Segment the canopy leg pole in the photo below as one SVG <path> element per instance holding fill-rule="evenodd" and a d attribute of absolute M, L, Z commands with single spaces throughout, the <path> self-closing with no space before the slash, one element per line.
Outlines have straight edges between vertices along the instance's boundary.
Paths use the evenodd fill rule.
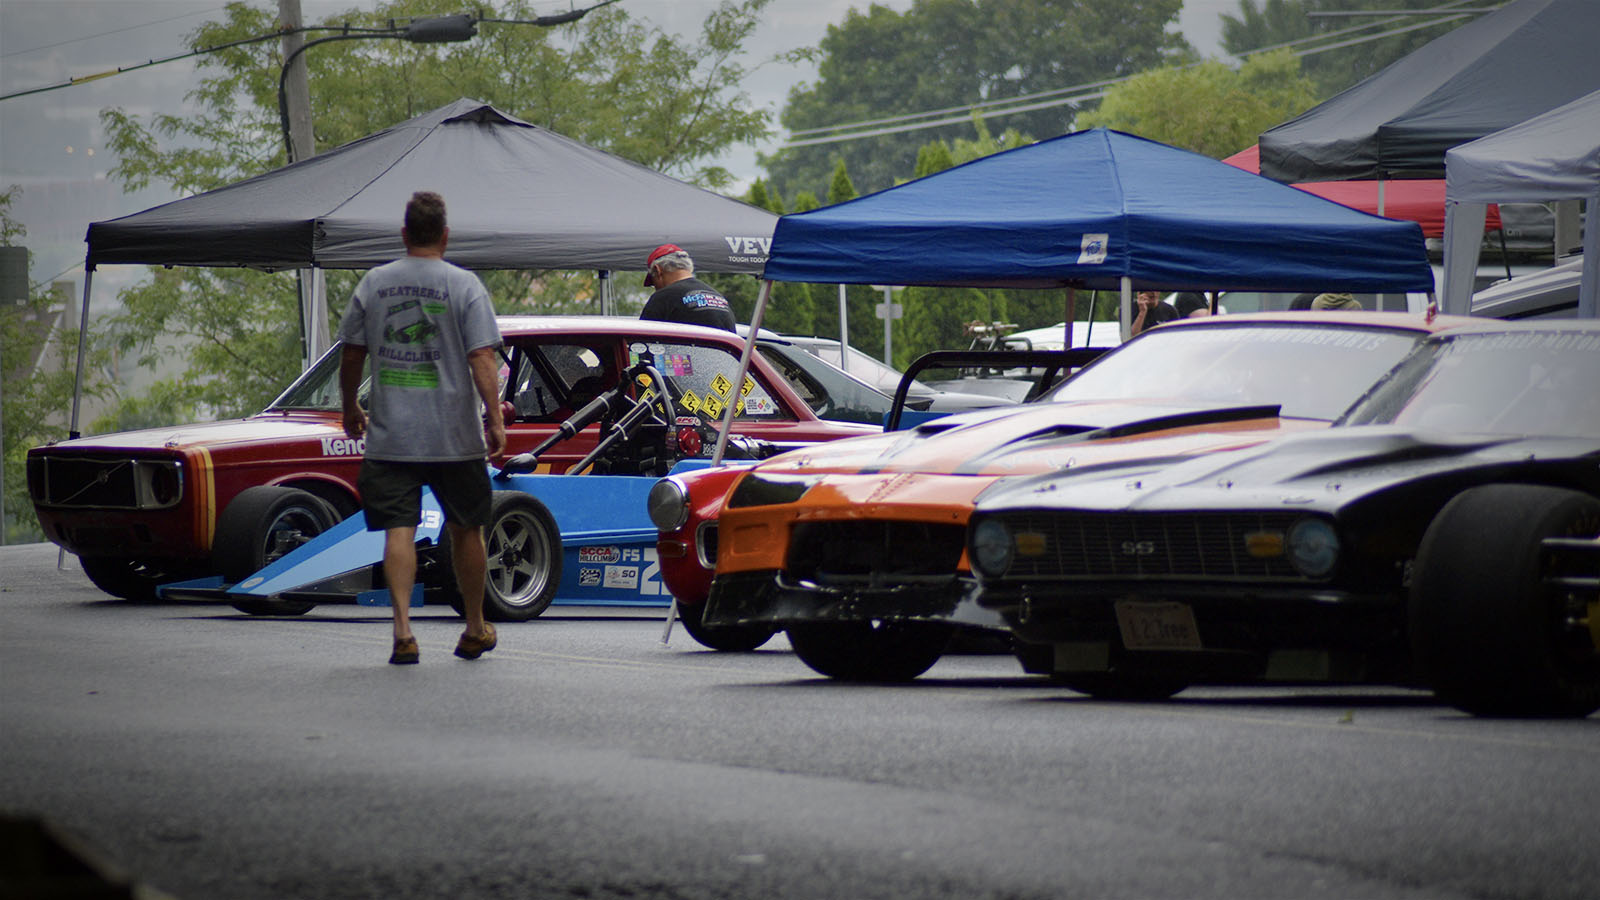
<path fill-rule="evenodd" d="M 1073 335 L 1076 301 L 1075 286 L 1067 286 L 1064 343 L 1064 349 L 1069 350 L 1073 348 Z M 1091 323 L 1092 321 L 1092 303 L 1091 305 Z"/>
<path fill-rule="evenodd" d="M 310 307 L 307 297 L 310 288 L 305 269 L 296 269 L 296 287 L 301 346 L 302 350 L 303 370 L 309 369 L 314 360 L 312 354 Z"/>
<path fill-rule="evenodd" d="M 673 628 L 675 622 L 678 614 L 678 604 L 676 596 L 673 594 L 668 610 L 660 643 L 668 646 Z"/>
<path fill-rule="evenodd" d="M 1595 319 L 1600 318 L 1600 189 L 1586 199 L 1585 222 L 1583 241 L 1584 252 L 1581 269 L 1577 317 Z"/>
<path fill-rule="evenodd" d="M 86 262 L 84 287 L 83 291 L 77 347 L 77 355 L 73 397 L 69 427 L 69 439 L 76 439 L 81 436 L 79 432 L 79 423 L 86 351 L 87 331 L 90 303 L 92 279 L 95 267 Z"/>
<path fill-rule="evenodd" d="M 69 439 L 80 438 L 79 423 L 86 351 L 87 331 L 91 293 L 92 279 L 96 267 L 86 261 L 84 286 L 82 296 L 73 397 L 69 426 Z M 58 551 L 58 570 L 65 569 L 65 550 L 62 546 Z"/>
<path fill-rule="evenodd" d="M 763 280 L 753 313 L 747 340 L 741 355 L 737 377 L 734 381 L 733 396 L 729 398 L 711 461 L 712 466 L 720 465 L 731 433 L 739 399 L 742 395 L 743 386 L 749 370 L 754 349 L 766 307 L 772 293 L 772 281 Z M 841 295 L 845 286 L 841 285 Z"/>
<path fill-rule="evenodd" d="M 1386 216 L 1386 184 L 1384 173 L 1379 171 L 1377 181 L 1377 216 Z M 1385 308 L 1386 299 L 1384 293 L 1380 292 L 1376 295 L 1376 308 L 1381 311 Z"/>
<path fill-rule="evenodd" d="M 840 367 L 842 371 L 848 371 L 849 345 L 848 311 L 847 300 L 847 286 L 843 284 L 838 284 L 838 297 L 840 328 L 841 360 Z M 763 284 L 763 291 L 770 291 L 770 281 Z M 757 313 L 757 318 L 759 321 L 760 307 L 758 304 Z"/>
<path fill-rule="evenodd" d="M 1120 280 L 1120 310 L 1119 317 L 1121 341 L 1125 342 L 1129 340 L 1131 336 L 1132 308 L 1133 299 L 1131 277 L 1123 276 Z"/>

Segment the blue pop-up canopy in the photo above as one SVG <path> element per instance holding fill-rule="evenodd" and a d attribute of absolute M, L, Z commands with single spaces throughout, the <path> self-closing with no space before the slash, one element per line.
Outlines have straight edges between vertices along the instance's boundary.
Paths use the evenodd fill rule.
<path fill-rule="evenodd" d="M 1182 290 L 1432 292 L 1433 278 L 1419 225 L 1362 213 L 1201 155 L 1116 131 L 1097 129 L 1067 135 L 987 157 L 845 203 L 779 218 L 763 278 L 787 282 L 1116 289 L 1127 276 L 1135 288 Z"/>

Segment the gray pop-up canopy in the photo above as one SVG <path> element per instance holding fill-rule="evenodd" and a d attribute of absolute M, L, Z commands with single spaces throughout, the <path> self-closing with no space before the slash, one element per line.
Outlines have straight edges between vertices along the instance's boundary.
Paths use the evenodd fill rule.
<path fill-rule="evenodd" d="M 1588 210 L 1577 316 L 1593 318 L 1600 314 L 1600 173 L 1600 89 L 1584 97 L 1515 126 L 1449 150 L 1447 156 L 1444 303 L 1445 312 L 1470 313 L 1472 276 L 1476 265 L 1487 202 L 1498 201 L 1585 200 Z"/>
<path fill-rule="evenodd" d="M 450 234 L 448 260 L 466 268 L 642 270 L 651 249 L 672 242 L 689 251 L 701 271 L 757 273 L 763 268 L 777 217 L 772 213 L 675 179 L 502 113 L 481 101 L 464 99 L 305 160 L 240 182 L 89 227 L 81 334 L 86 334 L 92 273 L 99 264 L 131 264 L 284 269 L 371 268 L 405 255 L 399 232 L 406 202 L 415 190 L 438 191 L 446 201 Z M 326 316 L 316 300 L 301 315 L 311 359 L 326 339 Z M 71 432 L 76 437 L 83 349 L 81 336 L 79 386 L 75 393 Z"/>
<path fill-rule="evenodd" d="M 1281 182 L 1390 178 L 1438 178 L 1444 175 L 1444 152 L 1451 147 L 1504 129 L 1600 88 L 1600 3 L 1595 0 L 1518 0 L 1463 25 L 1323 103 L 1260 136 L 1260 173 Z"/>
<path fill-rule="evenodd" d="M 417 190 L 436 190 L 446 200 L 450 229 L 449 260 L 467 268 L 642 270 L 649 251 L 667 241 L 688 249 L 700 270 L 755 273 L 763 269 L 776 215 L 689 184 L 504 114 L 483 102 L 464 99 L 311 158 L 238 183 L 89 227 L 87 265 L 136 264 L 248 267 L 272 270 L 307 268 L 370 268 L 404 255 L 398 229 L 406 200 Z"/>

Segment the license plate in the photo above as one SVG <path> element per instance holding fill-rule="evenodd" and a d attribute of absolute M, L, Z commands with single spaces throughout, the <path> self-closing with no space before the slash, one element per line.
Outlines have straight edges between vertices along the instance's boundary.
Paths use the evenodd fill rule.
<path fill-rule="evenodd" d="M 1188 605 L 1175 602 L 1156 602 L 1123 600 L 1114 605 L 1125 649 L 1134 650 L 1201 650 L 1202 646 L 1192 610 Z"/>

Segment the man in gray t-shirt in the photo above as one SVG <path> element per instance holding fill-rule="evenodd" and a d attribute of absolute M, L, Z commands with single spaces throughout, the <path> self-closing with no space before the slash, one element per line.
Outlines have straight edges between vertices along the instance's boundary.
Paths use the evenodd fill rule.
<path fill-rule="evenodd" d="M 420 520 L 421 487 L 429 486 L 443 510 L 467 627 L 454 652 L 472 660 L 496 646 L 496 631 L 482 617 L 486 559 L 482 527 L 489 523 L 492 495 L 485 458 L 505 451 L 505 432 L 499 400 L 497 349 L 502 342 L 487 291 L 475 275 L 443 260 L 448 237 L 443 199 L 431 192 L 417 192 L 407 205 L 402 236 L 408 256 L 367 272 L 351 297 L 338 334 L 344 345 L 340 377 L 345 432 L 352 438 L 367 437 L 358 486 L 368 529 L 385 531 L 384 569 L 394 615 L 394 648 L 389 662 L 402 665 L 420 660 L 408 613 L 416 574 L 415 530 Z M 356 400 L 370 358 L 371 370 L 367 412 Z"/>

